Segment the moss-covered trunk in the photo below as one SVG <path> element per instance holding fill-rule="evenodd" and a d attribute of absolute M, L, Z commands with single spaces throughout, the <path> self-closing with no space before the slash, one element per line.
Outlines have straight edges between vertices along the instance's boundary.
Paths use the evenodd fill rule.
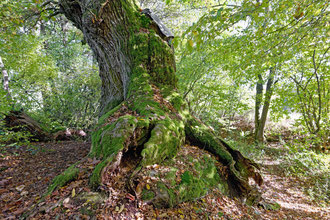
<path fill-rule="evenodd" d="M 248 183 L 248 178 L 253 177 L 260 185 L 262 181 L 260 176 L 254 169 L 257 165 L 247 159 L 213 134 L 207 127 L 189 114 L 182 98 L 176 90 L 177 82 L 173 52 L 167 41 L 160 36 L 149 18 L 142 14 L 131 1 L 121 0 L 104 1 L 97 0 L 85 1 L 61 0 L 60 4 L 66 16 L 81 30 L 99 62 L 100 74 L 102 81 L 102 116 L 96 129 L 92 136 L 92 145 L 90 156 L 99 158 L 103 161 L 98 164 L 91 177 L 90 182 L 95 189 L 102 181 L 106 181 L 104 173 L 116 173 L 127 154 L 134 152 L 136 162 L 131 172 L 131 180 L 144 168 L 149 165 L 160 164 L 169 159 L 175 157 L 181 146 L 188 141 L 214 154 L 227 169 L 226 186 L 233 195 L 245 197 L 250 193 L 251 189 Z M 152 197 L 153 203 L 158 206 L 172 206 L 182 201 L 186 201 L 203 195 L 203 193 L 197 193 L 189 196 L 184 193 L 186 185 L 182 184 L 175 189 L 183 193 L 179 199 L 175 199 L 174 192 L 164 183 L 158 181 L 152 194 L 143 195 L 145 199 Z M 190 185 L 196 182 L 196 187 L 204 190 L 203 181 L 195 180 L 186 173 L 184 177 Z M 135 190 L 139 184 L 136 181 L 129 181 L 128 186 Z"/>

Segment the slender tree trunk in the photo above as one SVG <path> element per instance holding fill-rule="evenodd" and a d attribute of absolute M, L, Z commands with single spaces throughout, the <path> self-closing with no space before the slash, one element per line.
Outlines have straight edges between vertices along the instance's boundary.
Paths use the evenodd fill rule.
<path fill-rule="evenodd" d="M 98 164 L 90 178 L 91 187 L 97 187 L 101 181 L 106 181 L 105 173 L 113 173 L 120 168 L 122 162 L 129 152 L 134 151 L 138 153 L 138 164 L 132 171 L 128 185 L 134 191 L 138 181 L 135 177 L 140 170 L 149 165 L 160 164 L 176 155 L 179 148 L 187 141 L 207 150 L 218 157 L 220 162 L 228 168 L 226 181 L 230 187 L 231 194 L 241 197 L 248 197 L 251 191 L 248 179 L 252 176 L 259 185 L 263 182 L 259 173 L 254 170 L 258 166 L 220 139 L 215 136 L 212 131 L 188 113 L 186 104 L 176 90 L 177 84 L 173 51 L 157 26 L 150 18 L 140 12 L 133 1 L 125 0 L 60 0 L 59 4 L 66 17 L 70 20 L 82 31 L 98 62 L 100 75 L 102 82 L 102 93 L 101 102 L 102 116 L 96 129 L 92 136 L 92 145 L 90 156 L 99 158 L 103 161 Z M 185 197 L 182 193 L 174 203 L 172 199 L 173 192 L 161 183 L 162 188 L 154 191 L 153 204 L 168 207 L 191 198 Z M 52 185 L 51 190 L 55 189 L 57 185 Z M 168 193 L 164 196 L 164 190 Z"/>
<path fill-rule="evenodd" d="M 263 99 L 263 82 L 262 78 L 260 74 L 258 76 L 259 79 L 257 83 L 256 92 L 256 96 L 255 115 L 255 141 L 259 143 L 263 143 L 264 139 L 264 130 L 266 122 L 270 104 L 271 97 L 272 97 L 274 81 L 274 76 L 275 68 L 270 68 L 269 73 L 269 74 L 266 86 L 265 96 Z M 260 111 L 262 103 L 263 103 L 262 112 L 260 117 Z"/>
<path fill-rule="evenodd" d="M 258 79 L 256 87 L 256 91 L 255 108 L 255 140 L 258 140 L 257 136 L 258 136 L 260 124 L 260 111 L 262 103 L 263 97 L 263 80 L 261 74 L 258 74 Z"/>
<path fill-rule="evenodd" d="M 274 72 L 275 71 L 274 68 L 271 68 L 270 71 L 266 87 L 266 89 L 264 101 L 261 118 L 260 117 L 259 124 L 256 140 L 261 143 L 264 141 L 264 130 L 266 122 L 270 104 L 270 101 L 272 96 L 273 90 Z"/>
<path fill-rule="evenodd" d="M 8 93 L 6 95 L 8 100 L 12 99 L 11 98 L 9 87 L 9 78 L 7 70 L 6 70 L 3 62 L 1 56 L 0 59 L 0 69 L 2 73 L 3 77 L 3 86 L 4 90 Z"/>

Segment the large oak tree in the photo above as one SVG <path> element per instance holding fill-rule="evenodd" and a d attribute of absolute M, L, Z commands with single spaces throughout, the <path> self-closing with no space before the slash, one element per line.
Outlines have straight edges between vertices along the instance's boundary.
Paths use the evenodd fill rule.
<path fill-rule="evenodd" d="M 132 170 L 131 179 L 145 166 L 163 162 L 174 157 L 182 145 L 187 142 L 202 148 L 215 155 L 222 164 L 227 167 L 227 176 L 226 181 L 232 194 L 246 199 L 252 190 L 248 180 L 250 176 L 259 184 L 263 183 L 261 177 L 255 170 L 257 165 L 245 157 L 239 152 L 214 135 L 212 131 L 189 113 L 184 101 L 177 91 L 177 79 L 175 73 L 175 61 L 173 51 L 157 26 L 152 20 L 141 12 L 132 0 L 60 0 L 58 4 L 62 12 L 75 26 L 81 30 L 86 41 L 93 51 L 99 65 L 99 72 L 102 82 L 102 94 L 101 101 L 102 111 L 98 126 L 92 136 L 92 144 L 90 156 L 99 158 L 103 161 L 96 167 L 91 177 L 90 182 L 93 187 L 97 187 L 101 180 L 102 170 L 106 168 L 114 173 L 121 165 L 122 159 L 133 150 L 138 152 L 136 167 Z M 138 183 L 131 181 L 128 185 L 134 189 Z M 161 201 L 163 206 L 174 205 Z M 165 195 L 169 196 L 169 192 Z"/>

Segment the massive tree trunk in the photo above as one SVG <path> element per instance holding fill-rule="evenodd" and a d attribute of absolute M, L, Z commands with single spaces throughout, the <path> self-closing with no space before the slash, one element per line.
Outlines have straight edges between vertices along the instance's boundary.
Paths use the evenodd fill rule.
<path fill-rule="evenodd" d="M 243 198 L 248 196 L 251 191 L 248 179 L 252 176 L 259 185 L 262 181 L 261 176 L 254 169 L 258 166 L 223 141 L 215 136 L 211 130 L 186 111 L 187 106 L 176 90 L 177 84 L 173 51 L 166 40 L 162 38 L 152 22 L 149 18 L 141 14 L 133 2 L 126 0 L 60 0 L 59 4 L 66 17 L 83 32 L 85 39 L 92 49 L 99 64 L 100 76 L 102 80 L 102 116 L 96 129 L 92 136 L 92 145 L 90 156 L 99 158 L 103 161 L 96 167 L 89 182 L 93 187 L 97 187 L 101 180 L 105 182 L 104 173 L 116 173 L 127 154 L 133 151 L 138 154 L 136 165 L 132 171 L 128 187 L 135 189 L 138 184 L 135 177 L 145 166 L 161 163 L 174 157 L 185 142 L 189 142 L 214 154 L 227 169 L 227 173 L 225 178 L 231 194 Z M 182 201 L 193 199 L 183 196 L 178 199 L 172 199 L 174 193 L 165 184 L 158 184 L 159 190 L 155 190 L 153 194 L 153 204 L 160 206 L 172 206 Z"/>

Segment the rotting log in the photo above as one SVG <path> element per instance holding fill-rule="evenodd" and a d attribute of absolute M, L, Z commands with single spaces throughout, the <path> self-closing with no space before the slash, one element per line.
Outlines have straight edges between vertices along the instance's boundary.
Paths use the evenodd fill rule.
<path fill-rule="evenodd" d="M 20 111 L 11 111 L 4 117 L 5 126 L 16 132 L 20 131 L 27 132 L 32 136 L 28 137 L 33 141 L 48 141 L 52 139 L 52 135 L 49 133 L 43 128 L 42 128 L 40 124 L 28 115 L 22 110 L 18 110 Z"/>

